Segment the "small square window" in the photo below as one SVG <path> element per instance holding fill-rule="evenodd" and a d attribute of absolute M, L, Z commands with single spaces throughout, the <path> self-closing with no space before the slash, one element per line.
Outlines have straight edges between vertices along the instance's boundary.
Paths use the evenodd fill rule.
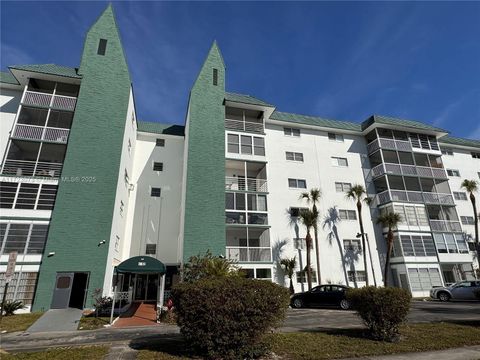
<path fill-rule="evenodd" d="M 344 140 L 343 135 L 339 134 L 332 133 L 328 133 L 328 136 L 329 140 L 339 142 L 343 142 Z"/>
<path fill-rule="evenodd" d="M 145 253 L 147 255 L 155 255 L 156 253 L 156 244 L 146 244 L 146 248 Z"/>
<path fill-rule="evenodd" d="M 163 171 L 163 163 L 161 162 L 154 162 L 153 165 L 153 171 Z"/>
<path fill-rule="evenodd" d="M 471 153 L 472 158 L 480 159 L 480 153 L 474 152 Z"/>
<path fill-rule="evenodd" d="M 447 169 L 447 172 L 448 176 L 455 177 L 460 177 L 460 174 L 458 170 L 451 169 Z"/>
<path fill-rule="evenodd" d="M 157 137 L 156 142 L 156 146 L 160 147 L 164 147 L 165 145 L 165 140 L 163 139 L 158 139 Z"/>
<path fill-rule="evenodd" d="M 99 42 L 97 52 L 98 55 L 100 55 L 104 56 L 106 52 L 107 40 L 105 39 L 100 39 Z"/>
<path fill-rule="evenodd" d="M 151 190 L 151 197 L 160 197 L 161 195 L 161 188 L 152 187 Z"/>
<path fill-rule="evenodd" d="M 214 68 L 213 71 L 213 85 L 216 86 L 218 85 L 218 70 Z"/>

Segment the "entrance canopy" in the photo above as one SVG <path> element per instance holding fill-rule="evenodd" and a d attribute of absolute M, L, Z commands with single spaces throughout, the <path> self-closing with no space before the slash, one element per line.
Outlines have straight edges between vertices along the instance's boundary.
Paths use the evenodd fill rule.
<path fill-rule="evenodd" d="M 128 259 L 119 264 L 115 269 L 117 273 L 127 273 L 150 274 L 158 274 L 162 275 L 166 273 L 166 266 L 160 261 L 152 257 L 148 256 L 137 256 Z"/>

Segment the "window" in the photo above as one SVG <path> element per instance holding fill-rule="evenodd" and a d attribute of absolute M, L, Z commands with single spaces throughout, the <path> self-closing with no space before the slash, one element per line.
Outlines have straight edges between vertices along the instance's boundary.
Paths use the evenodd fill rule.
<path fill-rule="evenodd" d="M 153 165 L 153 171 L 163 171 L 163 163 L 159 162 L 154 162 Z"/>
<path fill-rule="evenodd" d="M 295 179 L 289 178 L 288 180 L 288 184 L 290 188 L 299 188 L 306 189 L 306 180 L 302 179 Z"/>
<path fill-rule="evenodd" d="M 306 248 L 306 239 L 304 238 L 294 238 L 293 240 L 294 244 L 294 248 L 298 250 L 298 249 L 303 250 L 307 249 Z"/>
<path fill-rule="evenodd" d="M 239 153 L 251 155 L 251 154 L 259 156 L 265 156 L 265 151 L 264 138 L 258 137 L 254 137 L 246 135 L 241 135 L 241 136 L 233 134 L 227 134 L 227 152 L 232 153 Z"/>
<path fill-rule="evenodd" d="M 244 193 L 226 193 L 225 196 L 226 201 L 225 208 L 228 210 L 246 210 L 245 195 Z"/>
<path fill-rule="evenodd" d="M 460 216 L 461 221 L 463 225 L 474 225 L 474 217 L 470 216 Z"/>
<path fill-rule="evenodd" d="M 428 136 L 423 134 L 416 134 L 410 133 L 408 134 L 412 147 L 416 148 L 420 148 L 428 150 L 434 150 L 438 151 L 439 147 L 436 138 L 432 136 Z"/>
<path fill-rule="evenodd" d="M 117 234 L 116 237 L 114 247 L 117 252 L 119 250 L 120 238 Z"/>
<path fill-rule="evenodd" d="M 20 254 L 41 254 L 43 253 L 48 232 L 48 225 L 23 223 L 24 224 L 16 223 L 2 223 L 0 227 L 0 247 L 5 234 L 6 234 L 5 242 L 2 254 L 7 254 L 13 251 L 17 251 Z"/>
<path fill-rule="evenodd" d="M 160 197 L 161 195 L 161 188 L 152 187 L 151 190 L 151 197 Z"/>
<path fill-rule="evenodd" d="M 465 192 L 453 192 L 454 198 L 457 200 L 467 200 L 467 196 Z"/>
<path fill-rule="evenodd" d="M 351 251 L 360 252 L 361 250 L 361 243 L 359 239 L 344 239 L 343 242 L 345 251 Z"/>
<path fill-rule="evenodd" d="M 286 160 L 301 162 L 303 162 L 303 153 L 291 152 L 286 152 Z"/>
<path fill-rule="evenodd" d="M 480 153 L 474 152 L 471 153 L 472 158 L 480 159 Z"/>
<path fill-rule="evenodd" d="M 256 278 L 259 279 L 271 279 L 271 269 L 267 268 L 257 268 L 256 271 Z"/>
<path fill-rule="evenodd" d="M 452 150 L 450 149 L 444 148 L 446 149 L 442 149 L 441 151 L 443 155 L 453 156 L 454 155 Z"/>
<path fill-rule="evenodd" d="M 306 271 L 297 271 L 296 273 L 296 277 L 297 283 L 307 283 L 307 276 Z M 317 282 L 316 272 L 313 268 L 310 273 L 312 282 L 315 283 Z"/>
<path fill-rule="evenodd" d="M 351 183 L 335 182 L 335 186 L 336 192 L 348 192 L 351 188 Z"/>
<path fill-rule="evenodd" d="M 294 128 L 292 128 L 284 127 L 284 135 L 286 136 L 290 136 L 299 137 L 300 135 L 300 129 Z"/>
<path fill-rule="evenodd" d="M 124 202 L 122 201 L 120 201 L 120 216 L 123 216 L 124 208 Z"/>
<path fill-rule="evenodd" d="M 266 195 L 247 194 L 247 198 L 248 208 L 249 211 L 267 211 L 267 200 Z"/>
<path fill-rule="evenodd" d="M 328 137 L 330 141 L 343 142 L 344 142 L 344 138 L 342 134 L 328 133 Z"/>
<path fill-rule="evenodd" d="M 131 141 L 132 140 L 128 139 L 128 149 L 129 155 L 131 153 L 131 149 L 132 145 L 131 146 Z"/>
<path fill-rule="evenodd" d="M 25 272 L 15 272 L 11 281 L 10 281 L 6 297 L 6 300 L 13 300 L 13 299 L 21 301 L 24 305 L 30 305 L 32 302 L 36 284 L 38 272 Z M 0 273 L 0 298 L 2 298 L 5 285 L 5 272 Z"/>
<path fill-rule="evenodd" d="M 15 209 L 34 209 L 36 201 L 37 194 L 39 189 L 39 184 L 25 183 L 21 183 L 20 188 L 18 192 L 15 207 Z"/>
<path fill-rule="evenodd" d="M 105 39 L 100 39 L 99 42 L 97 52 L 98 55 L 100 55 L 104 56 L 106 52 L 107 40 Z"/>
<path fill-rule="evenodd" d="M 357 219 L 356 212 L 353 210 L 339 210 L 338 212 L 341 220 L 355 220 Z"/>
<path fill-rule="evenodd" d="M 366 280 L 366 275 L 365 271 L 348 271 L 348 277 L 349 281 L 354 282 L 365 282 Z"/>
<path fill-rule="evenodd" d="M 419 257 L 432 256 L 436 256 L 436 253 L 432 237 L 429 235 L 400 235 L 401 245 L 404 256 L 415 256 Z M 400 256 L 403 254 L 400 252 L 395 255 Z"/>
<path fill-rule="evenodd" d="M 53 210 L 57 189 L 57 185 L 22 183 L 21 184 L 14 182 L 0 182 L 0 208 L 13 209 L 11 208 L 22 209 Z"/>
<path fill-rule="evenodd" d="M 447 169 L 447 172 L 448 176 L 455 177 L 460 177 L 460 174 L 458 170 L 451 169 Z"/>
<path fill-rule="evenodd" d="M 265 151 L 264 138 L 258 137 L 253 137 L 254 151 L 254 155 L 261 156 L 265 156 Z"/>
<path fill-rule="evenodd" d="M 442 286 L 442 282 L 440 276 L 439 270 L 436 268 L 424 268 L 414 269 L 410 268 L 408 271 L 409 280 L 412 291 L 429 291 L 432 287 L 437 286 Z"/>
<path fill-rule="evenodd" d="M 125 168 L 124 173 L 124 180 L 127 185 L 129 185 L 129 176 L 127 171 Z"/>
<path fill-rule="evenodd" d="M 291 217 L 297 217 L 299 216 L 301 211 L 306 209 L 307 208 L 291 207 L 290 208 L 289 213 Z"/>
<path fill-rule="evenodd" d="M 455 234 L 447 233 L 434 233 L 435 244 L 437 248 L 438 253 L 468 253 L 468 248 L 465 237 L 459 233 Z"/>
<path fill-rule="evenodd" d="M 348 167 L 348 162 L 346 158 L 336 157 L 331 157 L 332 165 L 342 167 Z"/>
<path fill-rule="evenodd" d="M 161 139 L 157 138 L 156 141 L 156 146 L 159 147 L 164 147 L 165 145 L 165 139 Z"/>
<path fill-rule="evenodd" d="M 156 244 L 146 244 L 146 248 L 145 253 L 147 255 L 155 255 L 156 253 Z"/>
<path fill-rule="evenodd" d="M 214 67 L 213 72 L 213 85 L 216 86 L 218 85 L 218 69 L 215 69 Z"/>
<path fill-rule="evenodd" d="M 227 139 L 227 151 L 231 153 L 239 153 L 239 136 L 237 135 L 232 134 L 228 134 Z"/>

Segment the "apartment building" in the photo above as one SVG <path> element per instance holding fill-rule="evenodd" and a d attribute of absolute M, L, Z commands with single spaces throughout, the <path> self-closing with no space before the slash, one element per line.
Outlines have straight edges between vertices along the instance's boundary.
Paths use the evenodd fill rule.
<path fill-rule="evenodd" d="M 9 71 L 0 73 L 0 147 L 2 154 L 0 178 L 0 293 L 10 252 L 18 252 L 15 272 L 6 299 L 20 299 L 32 310 L 68 307 L 90 307 L 95 288 L 111 295 L 115 279 L 121 293 L 132 301 L 158 301 L 160 282 L 157 274 L 137 272 L 114 276 L 117 267 L 129 259 L 153 257 L 165 265 L 165 289 L 179 280 L 179 269 L 190 256 L 207 251 L 237 261 L 249 277 L 287 284 L 279 259 L 296 256 L 298 264 L 293 284 L 298 292 L 306 288 L 306 229 L 298 222 L 298 212 L 309 205 L 300 199 L 301 193 L 312 188 L 320 188 L 318 242 L 311 251 L 314 283 L 337 283 L 363 287 L 367 276 L 371 284 L 382 284 L 386 247 L 385 230 L 375 223 L 378 215 L 391 209 L 401 214 L 403 220 L 395 231 L 394 253 L 391 263 L 392 285 L 407 288 L 415 296 L 426 296 L 431 287 L 474 277 L 473 215 L 467 194 L 459 187 L 462 179 L 480 179 L 480 141 L 450 137 L 447 131 L 419 122 L 376 115 L 357 123 L 282 112 L 276 106 L 250 96 L 225 91 L 226 67 L 217 43 L 213 44 L 191 90 L 184 127 L 137 120 L 131 80 L 113 11 L 110 5 L 87 32 L 78 69 L 51 64 L 9 66 Z M 362 216 L 369 247 L 362 249 L 355 203 L 344 196 L 353 184 L 362 184 L 374 202 L 363 208 Z M 362 263 L 363 251 L 369 256 L 367 270 Z"/>

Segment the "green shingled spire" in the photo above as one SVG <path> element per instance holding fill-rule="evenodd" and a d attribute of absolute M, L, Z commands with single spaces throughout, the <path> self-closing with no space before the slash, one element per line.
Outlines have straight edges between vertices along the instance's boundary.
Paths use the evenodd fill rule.
<path fill-rule="evenodd" d="M 186 190 L 184 228 L 184 247 L 183 256 L 184 260 L 208 249 L 215 255 L 225 254 L 225 131 L 224 127 L 225 111 L 223 103 L 225 96 L 225 67 L 222 56 L 216 42 L 214 42 L 195 82 L 190 94 L 189 108 L 187 116 L 187 130 L 186 137 L 188 154 L 186 172 Z"/>

